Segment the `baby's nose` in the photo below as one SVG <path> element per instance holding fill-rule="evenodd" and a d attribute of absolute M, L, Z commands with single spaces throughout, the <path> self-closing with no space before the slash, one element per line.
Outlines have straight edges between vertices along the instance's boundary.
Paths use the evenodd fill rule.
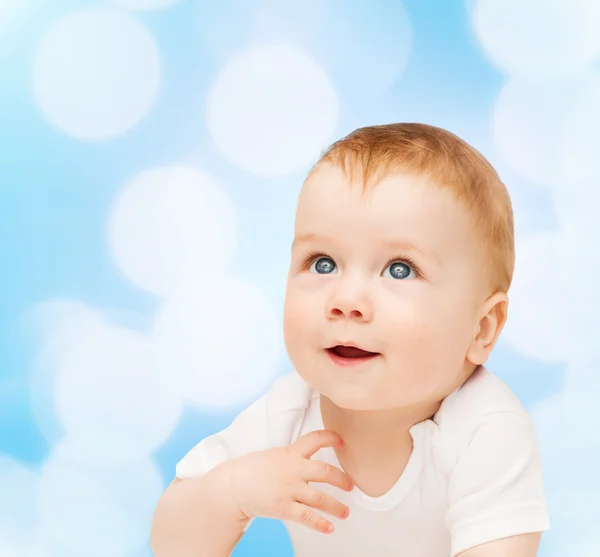
<path fill-rule="evenodd" d="M 357 309 L 349 310 L 351 311 L 341 309 L 337 307 L 331 307 L 329 313 L 332 318 L 342 317 L 346 316 L 358 318 L 364 318 L 364 313 Z"/>
<path fill-rule="evenodd" d="M 363 321 L 368 321 L 372 319 L 373 313 L 373 308 L 372 303 L 366 295 L 354 296 L 338 294 L 331 298 L 327 307 L 327 318 L 332 320 L 339 319 L 353 319 Z"/>

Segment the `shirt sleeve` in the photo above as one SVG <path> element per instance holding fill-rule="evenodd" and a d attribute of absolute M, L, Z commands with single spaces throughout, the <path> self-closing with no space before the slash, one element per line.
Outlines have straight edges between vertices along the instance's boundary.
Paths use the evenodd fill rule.
<path fill-rule="evenodd" d="M 533 422 L 526 413 L 505 411 L 488 415 L 472 434 L 460 451 L 454 467 L 449 476 L 448 493 L 449 509 L 446 516 L 446 523 L 451 535 L 451 557 L 475 546 L 502 538 L 521 534 L 544 531 L 550 528 L 543 484 L 542 467 Z"/>
<path fill-rule="evenodd" d="M 224 461 L 236 458 L 248 453 L 268 449 L 267 406 L 267 394 L 256 401 L 237 416 L 230 426 L 219 432 L 203 439 L 188 452 L 179 462 L 176 466 L 176 475 L 178 479 L 185 479 L 202 476 Z"/>

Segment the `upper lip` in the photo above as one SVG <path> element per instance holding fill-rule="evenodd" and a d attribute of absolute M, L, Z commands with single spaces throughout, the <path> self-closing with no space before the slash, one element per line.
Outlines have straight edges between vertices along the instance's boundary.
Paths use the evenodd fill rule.
<path fill-rule="evenodd" d="M 330 350 L 338 346 L 351 347 L 353 347 L 362 350 L 366 352 L 375 353 L 379 353 L 374 351 L 368 350 L 360 346 L 356 343 L 351 341 L 336 341 L 336 342 L 330 345 L 326 350 Z"/>

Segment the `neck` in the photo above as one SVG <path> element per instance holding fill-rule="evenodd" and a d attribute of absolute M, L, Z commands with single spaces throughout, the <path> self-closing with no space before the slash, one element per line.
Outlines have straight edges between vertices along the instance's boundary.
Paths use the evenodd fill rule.
<path fill-rule="evenodd" d="M 356 410 L 341 408 L 322 394 L 320 398 L 321 412 L 325 429 L 333 430 L 339 434 L 347 445 L 388 448 L 392 448 L 395 444 L 402 444 L 411 439 L 410 430 L 414 425 L 430 418 L 436 413 L 442 402 L 409 408 L 398 408 L 379 410 Z"/>

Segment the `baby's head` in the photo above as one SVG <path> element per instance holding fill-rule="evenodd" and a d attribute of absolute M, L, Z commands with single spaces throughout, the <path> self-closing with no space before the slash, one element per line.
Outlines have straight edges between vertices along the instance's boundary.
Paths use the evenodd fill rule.
<path fill-rule="evenodd" d="M 509 195 L 492 166 L 477 151 L 448 131 L 421 124 L 393 124 L 359 129 L 332 145 L 308 174 L 299 198 L 285 304 L 284 328 L 286 345 L 293 367 L 312 386 L 340 407 L 359 410 L 421 407 L 439 402 L 464 382 L 477 366 L 485 363 L 506 320 L 507 296 L 514 268 L 513 216 Z M 364 359 L 343 358 L 355 355 L 336 345 L 352 345 L 377 355 Z"/>

